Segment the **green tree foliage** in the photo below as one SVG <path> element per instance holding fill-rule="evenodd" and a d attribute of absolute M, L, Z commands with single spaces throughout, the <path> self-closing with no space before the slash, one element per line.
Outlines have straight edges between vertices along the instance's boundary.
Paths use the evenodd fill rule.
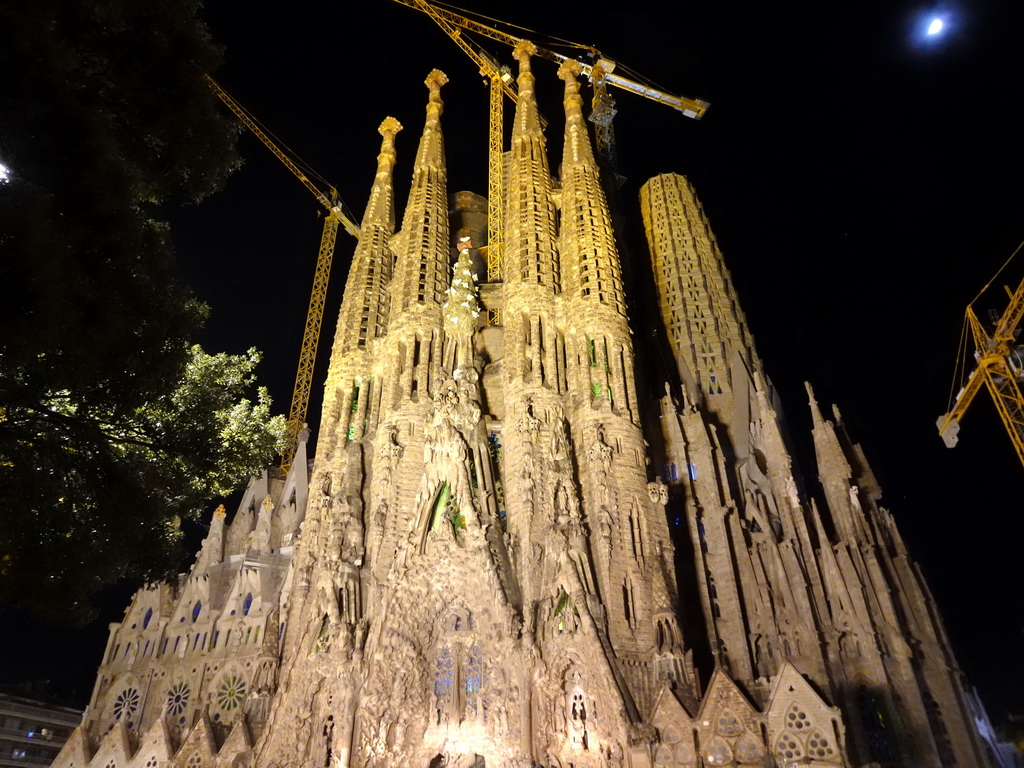
<path fill-rule="evenodd" d="M 171 205 L 198 201 L 217 189 L 239 161 L 235 152 L 236 127 L 219 108 L 200 75 L 216 68 L 220 54 L 198 16 L 197 0 L 37 0 L 0 4 L 0 161 L 10 172 L 0 184 L 0 254 L 5 286 L 0 324 L 0 602 L 89 613 L 87 595 L 101 585 L 123 577 L 156 578 L 178 565 L 176 519 L 192 515 L 211 497 L 225 492 L 268 461 L 282 432 L 281 422 L 270 417 L 264 392 L 247 403 L 256 356 L 205 355 L 190 342 L 207 309 L 169 274 L 173 251 L 160 213 Z"/>

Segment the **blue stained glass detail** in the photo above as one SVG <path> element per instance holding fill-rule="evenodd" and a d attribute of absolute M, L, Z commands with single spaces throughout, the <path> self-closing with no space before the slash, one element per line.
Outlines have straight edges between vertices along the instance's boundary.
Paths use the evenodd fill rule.
<path fill-rule="evenodd" d="M 192 614 L 192 621 L 196 622 L 200 614 L 202 609 L 202 602 L 197 600 L 193 607 Z"/>
<path fill-rule="evenodd" d="M 147 610 L 144 618 L 142 628 L 145 629 L 147 628 L 152 618 L 153 612 L 152 608 Z"/>
<path fill-rule="evenodd" d="M 245 598 L 243 602 L 243 615 L 248 615 L 253 601 L 253 597 L 252 593 L 248 593 Z"/>

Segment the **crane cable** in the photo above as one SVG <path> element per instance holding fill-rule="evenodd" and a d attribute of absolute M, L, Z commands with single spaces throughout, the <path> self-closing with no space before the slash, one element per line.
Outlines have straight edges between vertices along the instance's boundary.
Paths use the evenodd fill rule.
<path fill-rule="evenodd" d="M 548 45 L 556 45 L 584 51 L 595 58 L 604 57 L 603 53 L 594 46 L 577 42 L 540 32 L 530 28 L 473 11 L 448 3 L 432 0 L 433 4 L 469 18 L 484 20 L 495 25 L 502 25 L 528 35 L 529 39 L 535 42 L 548 41 Z M 629 77 L 642 85 L 663 91 L 669 92 L 665 87 L 611 57 L 617 68 L 621 68 Z"/>
<path fill-rule="evenodd" d="M 963 378 L 966 371 L 966 366 L 968 339 L 968 324 L 966 315 L 962 327 L 960 341 L 958 345 L 957 356 L 950 388 L 949 398 L 947 404 L 947 412 L 951 411 L 955 397 L 954 393 L 958 379 L 963 385 Z M 986 292 L 1024 246 L 1024 240 L 1017 247 L 972 300 L 968 305 L 968 311 L 980 297 Z"/>
<path fill-rule="evenodd" d="M 1013 252 L 1010 256 L 985 285 L 968 305 L 969 309 L 991 285 L 993 281 L 997 278 L 1010 262 L 1024 246 L 1024 241 L 1022 241 Z"/>
<path fill-rule="evenodd" d="M 309 164 L 305 161 L 285 142 L 255 116 L 237 102 L 235 102 L 236 106 L 254 123 L 268 136 L 271 137 L 278 146 L 286 150 L 293 162 L 304 171 L 307 175 L 312 177 L 321 182 L 329 188 L 334 189 L 328 180 L 321 175 Z"/>

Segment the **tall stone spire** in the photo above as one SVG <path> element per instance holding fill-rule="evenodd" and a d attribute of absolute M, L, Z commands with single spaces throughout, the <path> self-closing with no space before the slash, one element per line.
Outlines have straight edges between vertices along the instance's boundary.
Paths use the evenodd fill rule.
<path fill-rule="evenodd" d="M 565 130 L 562 169 L 563 192 L 561 242 L 562 262 L 566 273 L 564 278 L 570 299 L 581 298 L 587 306 L 601 305 L 613 311 L 606 318 L 625 329 L 625 306 L 620 264 L 614 239 L 611 219 L 583 115 L 578 76 L 581 67 L 575 61 L 567 60 L 560 66 L 559 75 L 565 82 L 564 104 L 565 116 Z"/>
<path fill-rule="evenodd" d="M 444 148 L 440 122 L 443 106 L 439 89 L 448 82 L 448 76 L 436 69 L 430 72 L 425 81 L 429 94 L 425 124 L 416 157 L 410 191 L 404 215 L 393 289 L 393 314 L 395 318 L 408 312 L 416 305 L 440 307 L 449 276 L 449 253 L 448 208 Z"/>
<path fill-rule="evenodd" d="M 395 257 L 388 243 L 394 231 L 395 216 L 394 211 L 393 170 L 396 158 L 394 138 L 403 127 L 394 117 L 387 117 L 378 127 L 382 142 L 370 196 L 362 221 L 361 235 L 354 253 L 340 310 L 325 390 L 323 426 L 333 426 L 320 434 L 319 448 L 322 453 L 330 451 L 338 437 L 348 435 L 350 423 L 359 423 L 359 393 L 364 378 L 369 378 L 371 361 L 367 349 L 373 340 L 383 335 L 387 327 L 390 303 L 387 287 L 391 279 Z"/>
<path fill-rule="evenodd" d="M 508 531 L 514 558 L 519 564 L 525 603 L 540 598 L 542 568 L 527 556 L 542 541 L 533 523 L 540 502 L 536 489 L 548 480 L 540 476 L 536 456 L 542 415 L 550 414 L 550 429 L 561 429 L 561 410 L 557 395 L 565 389 L 564 364 L 559 355 L 565 344 L 554 323 L 558 268 L 555 230 L 556 216 L 545 142 L 538 114 L 530 58 L 535 51 L 533 44 L 522 40 L 513 51 L 519 65 L 519 92 L 509 154 L 505 201 L 489 201 L 489 205 L 504 203 L 503 295 L 504 357 L 501 373 L 503 382 L 504 420 L 510 426 L 500 434 L 504 444 Z"/>
<path fill-rule="evenodd" d="M 364 348 L 369 340 L 382 335 L 387 323 L 387 295 L 383 289 L 390 280 L 394 261 L 388 242 L 394 231 L 393 169 L 396 158 L 394 139 L 403 126 L 394 118 L 388 116 L 378 127 L 382 140 L 375 177 L 362 222 L 362 234 L 356 247 L 345 290 L 334 345 L 336 357 L 350 351 Z"/>
<path fill-rule="evenodd" d="M 687 179 L 680 174 L 662 174 L 647 181 L 641 189 L 641 207 L 649 245 L 662 318 L 689 402 L 699 402 L 726 422 L 732 421 L 733 393 L 737 383 L 733 367 L 743 364 L 753 372 L 761 371 L 761 365 L 724 260 L 699 200 Z M 736 424 L 737 429 L 746 429 L 745 425 Z"/>
<path fill-rule="evenodd" d="M 853 473 L 839 440 L 833 423 L 823 418 L 810 383 L 804 383 L 808 394 L 813 426 L 812 432 L 820 479 L 835 529 L 836 538 L 849 542 L 867 541 L 868 533 L 857 485 L 852 482 Z"/>
<path fill-rule="evenodd" d="M 341 354 L 348 350 L 365 348 L 370 340 L 382 335 L 387 327 L 388 298 L 384 288 L 390 281 L 395 259 L 387 242 L 394 232 L 394 188 L 392 182 L 392 171 L 395 162 L 394 137 L 401 129 L 401 124 L 393 118 L 385 118 L 378 129 L 382 137 L 380 154 L 377 158 L 377 171 L 366 212 L 362 217 L 362 232 L 352 260 L 338 322 L 338 329 L 334 342 L 336 353 Z"/>
<path fill-rule="evenodd" d="M 506 194 L 504 264 L 504 280 L 506 285 L 520 283 L 543 286 L 547 293 L 558 290 L 559 283 L 555 233 L 555 212 L 552 194 L 552 184 L 534 89 L 535 79 L 530 67 L 530 57 L 537 49 L 529 41 L 519 41 L 513 53 L 519 64 L 519 95 L 511 139 L 510 159 Z"/>

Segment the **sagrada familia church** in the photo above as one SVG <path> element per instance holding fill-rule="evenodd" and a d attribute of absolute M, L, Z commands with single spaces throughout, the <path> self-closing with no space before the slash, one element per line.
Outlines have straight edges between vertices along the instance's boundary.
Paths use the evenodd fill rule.
<path fill-rule="evenodd" d="M 304 440 L 288 474 L 273 469 L 251 483 L 231 521 L 220 508 L 189 574 L 139 591 L 111 634 L 84 720 L 54 763 L 55 768 L 651 768 L 711 766 L 828 766 L 985 767 L 1005 765 L 976 722 L 975 701 L 962 680 L 934 601 L 908 552 L 861 449 L 848 439 L 838 412 L 821 407 L 808 386 L 818 482 L 812 485 L 796 472 L 778 398 L 761 364 L 723 259 L 693 189 L 680 174 L 657 175 L 643 186 L 640 201 L 654 285 L 634 288 L 624 278 L 573 65 L 563 64 L 565 128 L 557 177 L 552 174 L 536 102 L 529 44 L 517 47 L 519 98 L 506 162 L 502 281 L 478 282 L 487 200 L 467 192 L 448 197 L 441 119 L 443 72 L 430 72 L 425 124 L 412 167 L 411 189 L 398 230 L 392 184 L 397 120 L 381 123 L 382 145 L 334 336 L 315 461 L 308 462 Z M 656 329 L 669 366 L 637 365 L 638 345 Z M 640 322 L 627 316 L 627 288 L 657 296 L 656 307 Z"/>

